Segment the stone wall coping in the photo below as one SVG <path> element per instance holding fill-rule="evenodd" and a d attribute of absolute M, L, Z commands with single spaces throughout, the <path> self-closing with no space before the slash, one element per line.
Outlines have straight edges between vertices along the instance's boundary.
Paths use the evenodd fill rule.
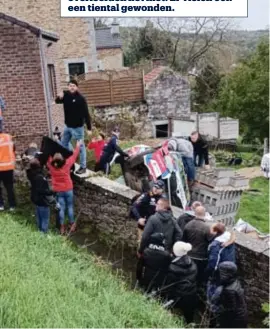
<path fill-rule="evenodd" d="M 240 246 L 248 249 L 252 251 L 257 253 L 261 253 L 269 257 L 269 250 L 270 246 L 269 241 L 268 239 L 264 240 L 254 238 L 244 233 L 239 232 L 235 231 L 236 235 L 236 244 Z"/>
<path fill-rule="evenodd" d="M 116 193 L 126 198 L 131 200 L 134 196 L 138 195 L 138 192 L 135 191 L 130 188 L 119 183 L 111 180 L 105 177 L 99 176 L 95 176 L 97 177 L 90 177 L 84 181 L 87 183 L 88 182 L 99 187 L 100 187 L 109 192 Z"/>

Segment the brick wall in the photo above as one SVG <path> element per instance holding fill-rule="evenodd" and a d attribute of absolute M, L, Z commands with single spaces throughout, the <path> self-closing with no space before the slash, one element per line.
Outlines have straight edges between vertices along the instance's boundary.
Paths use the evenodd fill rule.
<path fill-rule="evenodd" d="M 123 53 L 122 49 L 118 48 L 113 48 L 115 49 L 99 49 L 97 52 L 97 58 L 102 64 L 102 65 L 101 69 L 108 70 L 113 70 L 122 69 L 123 67 Z"/>
<path fill-rule="evenodd" d="M 0 62 L 0 95 L 4 97 L 7 108 L 4 114 L 4 129 L 16 137 L 15 141 L 19 150 L 26 146 L 29 141 L 40 141 L 41 136 L 48 133 L 48 127 L 41 66 L 39 45 L 37 37 L 29 31 L 0 19 L 0 47 L 1 51 Z"/>
<path fill-rule="evenodd" d="M 48 0 L 45 5 L 43 0 L 26 0 L 22 1 L 12 0 L 0 0 L 0 7 L 2 12 L 26 21 L 47 30 L 57 33 L 61 37 L 57 44 L 57 51 L 58 53 L 57 64 L 60 74 L 62 87 L 66 87 L 66 79 L 67 81 L 66 69 L 64 60 L 68 59 L 85 57 L 87 60 L 87 70 L 90 71 L 96 68 L 96 53 L 94 35 L 93 19 L 85 18 L 60 18 L 60 0 Z"/>

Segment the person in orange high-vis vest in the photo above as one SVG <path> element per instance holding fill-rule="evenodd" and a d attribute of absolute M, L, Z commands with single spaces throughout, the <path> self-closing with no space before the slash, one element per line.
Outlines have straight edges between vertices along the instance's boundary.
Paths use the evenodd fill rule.
<path fill-rule="evenodd" d="M 0 131 L 0 211 L 4 210 L 4 202 L 2 194 L 1 184 L 3 184 L 7 192 L 8 201 L 9 203 L 9 207 L 11 211 L 15 209 L 16 204 L 13 184 L 14 180 L 13 175 L 14 177 L 15 161 L 15 150 L 12 138 L 9 134 L 4 133 Z"/>

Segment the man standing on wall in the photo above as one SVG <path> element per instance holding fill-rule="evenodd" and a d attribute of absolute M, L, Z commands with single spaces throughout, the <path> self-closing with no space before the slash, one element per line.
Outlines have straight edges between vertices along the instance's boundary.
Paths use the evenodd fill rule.
<path fill-rule="evenodd" d="M 86 122 L 89 137 L 92 133 L 91 128 L 91 120 L 88 109 L 87 103 L 84 97 L 79 93 L 78 88 L 78 84 L 76 80 L 71 80 L 68 85 L 68 90 L 61 93 L 56 99 L 56 104 L 63 104 L 64 106 L 65 126 L 61 142 L 64 147 L 68 148 L 71 140 L 74 139 L 77 141 L 84 140 L 84 125 Z M 80 175 L 86 173 L 86 150 L 85 145 L 83 142 L 80 147 L 80 168 L 76 173 Z"/>
<path fill-rule="evenodd" d="M 193 146 L 194 150 L 194 158 L 195 166 L 197 167 L 201 167 L 204 165 L 205 165 L 205 169 L 210 169 L 209 162 L 208 146 L 207 142 L 203 138 L 197 131 L 193 132 L 192 132 L 190 137 L 189 138 L 189 139 Z"/>

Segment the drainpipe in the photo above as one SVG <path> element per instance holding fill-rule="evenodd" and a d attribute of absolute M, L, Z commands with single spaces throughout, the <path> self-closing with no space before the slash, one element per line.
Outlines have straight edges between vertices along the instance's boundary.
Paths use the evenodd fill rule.
<path fill-rule="evenodd" d="M 40 56 L 41 60 L 42 76 L 44 83 L 44 87 L 45 101 L 46 105 L 47 119 L 49 131 L 49 135 L 52 139 L 53 135 L 52 115 L 52 104 L 50 94 L 48 76 L 47 63 L 43 46 L 43 42 L 42 35 L 40 32 L 39 36 L 39 40 Z"/>

